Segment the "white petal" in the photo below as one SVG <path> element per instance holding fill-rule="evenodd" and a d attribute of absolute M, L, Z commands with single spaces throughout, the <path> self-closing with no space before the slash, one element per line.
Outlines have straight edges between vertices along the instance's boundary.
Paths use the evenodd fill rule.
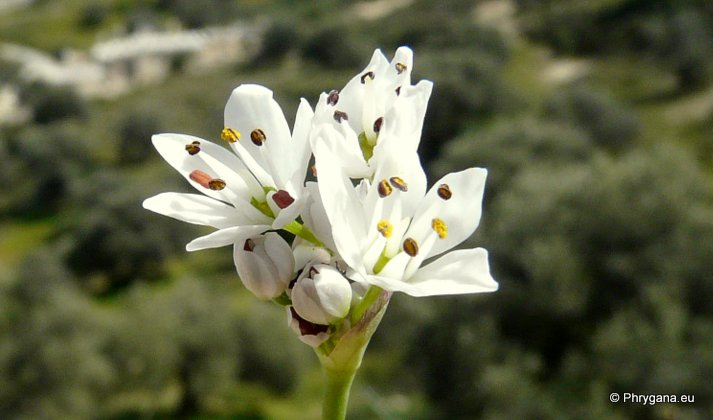
<path fill-rule="evenodd" d="M 418 208 L 410 226 L 405 236 L 412 238 L 420 244 L 430 235 L 435 235 L 432 226 L 432 221 L 436 218 L 441 219 L 447 227 L 447 234 L 445 238 L 437 240 L 424 258 L 437 255 L 461 243 L 473 233 L 479 224 L 482 208 L 482 201 L 487 171 L 481 168 L 471 168 L 464 171 L 448 174 L 434 184 Z M 446 200 L 438 196 L 438 188 L 444 184 L 448 186 L 452 194 L 451 198 Z"/>
<path fill-rule="evenodd" d="M 245 84 L 234 89 L 225 107 L 225 126 L 232 128 L 241 133 L 241 144 L 254 160 L 269 172 L 279 187 L 283 186 L 289 177 L 287 173 L 291 167 L 289 160 L 294 158 L 285 153 L 289 149 L 291 137 L 289 127 L 278 103 L 274 100 L 272 91 L 260 85 Z M 251 132 L 257 129 L 262 130 L 267 140 L 260 146 L 256 146 L 250 139 Z"/>
<path fill-rule="evenodd" d="M 188 223 L 211 226 L 219 229 L 248 223 L 241 213 L 234 208 L 220 201 L 201 195 L 196 194 L 174 193 L 162 193 L 147 199 L 143 203 L 143 207 L 154 212 L 180 220 Z"/>
<path fill-rule="evenodd" d="M 381 51 L 377 49 L 373 54 L 369 64 L 359 73 L 350 80 L 340 92 L 340 98 L 335 108 L 336 109 L 347 113 L 348 117 L 348 122 L 352 129 L 358 133 L 362 131 L 362 106 L 364 99 L 364 85 L 361 81 L 362 76 L 369 71 L 376 73 L 383 73 L 389 64 L 388 61 Z"/>
<path fill-rule="evenodd" d="M 153 135 L 152 141 L 159 154 L 172 166 L 178 171 L 200 192 L 211 197 L 228 202 L 249 201 L 252 189 L 248 187 L 247 182 L 252 182 L 243 178 L 239 173 L 247 169 L 236 156 L 226 149 L 209 141 L 192 136 L 180 134 L 165 134 Z M 190 179 L 190 173 L 195 170 L 200 170 L 213 177 L 223 179 L 226 183 L 226 189 L 219 191 L 215 191 L 204 187 Z M 185 146 L 196 141 L 200 143 L 200 152 L 194 155 L 190 155 L 185 151 Z"/>
<path fill-rule="evenodd" d="M 499 284 L 491 277 L 488 261 L 488 255 L 486 250 L 482 248 L 458 250 L 447 254 L 417 271 L 414 276 L 406 281 L 400 281 L 396 279 L 379 276 L 375 276 L 368 281 L 390 291 L 400 291 L 415 297 L 426 296 L 464 294 L 490 292 L 497 290 Z"/>
<path fill-rule="evenodd" d="M 428 103 L 433 86 L 433 82 L 422 80 L 415 86 L 403 86 L 400 94 L 386 113 L 379 136 L 377 145 L 374 150 L 374 156 L 372 160 L 378 161 L 382 154 L 396 153 L 407 150 L 416 151 L 420 142 L 423 125 Z"/>
<path fill-rule="evenodd" d="M 211 248 L 215 248 L 233 244 L 244 240 L 252 236 L 258 235 L 266 230 L 270 229 L 270 225 L 248 225 L 246 226 L 236 226 L 218 230 L 207 235 L 195 239 L 186 245 L 186 251 L 193 251 Z"/>
<path fill-rule="evenodd" d="M 329 250 L 336 251 L 336 247 L 333 240 L 331 225 L 322 201 L 318 186 L 316 182 L 308 182 L 305 187 L 306 194 L 304 207 L 301 214 L 305 225 Z"/>
<path fill-rule="evenodd" d="M 322 126 L 325 135 L 322 141 L 316 142 L 314 149 L 318 178 L 319 192 L 323 202 L 325 211 L 331 224 L 333 237 L 338 252 L 347 264 L 358 270 L 363 266 L 360 253 L 362 243 L 366 238 L 366 223 L 360 202 L 350 180 L 344 173 L 338 162 L 333 156 L 330 143 L 340 140 L 331 126 Z"/>
<path fill-rule="evenodd" d="M 311 154 L 311 150 L 309 142 L 312 120 L 314 114 L 306 99 L 301 99 L 297 112 L 292 137 L 292 156 L 290 162 L 294 162 L 290 181 L 292 188 L 299 189 L 303 186 Z"/>
<path fill-rule="evenodd" d="M 291 279 L 294 272 L 294 266 L 295 262 L 291 247 L 280 235 L 274 232 L 269 232 L 264 235 L 265 239 L 264 245 L 266 253 L 273 262 L 277 269 L 279 279 L 287 285 Z"/>

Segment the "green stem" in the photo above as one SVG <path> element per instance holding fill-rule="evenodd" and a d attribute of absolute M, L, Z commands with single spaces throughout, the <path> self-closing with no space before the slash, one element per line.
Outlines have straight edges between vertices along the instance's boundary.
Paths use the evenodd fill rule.
<path fill-rule="evenodd" d="M 323 403 L 322 420 L 342 420 L 346 418 L 347 409 L 349 398 L 350 390 L 357 371 L 357 369 L 349 370 L 334 370 L 324 367 L 324 371 L 326 379 L 326 390 Z"/>
<path fill-rule="evenodd" d="M 372 285 L 359 303 L 353 307 L 350 317 L 350 320 L 353 325 L 360 321 L 366 312 L 376 300 L 380 295 L 383 290 L 380 287 Z"/>
<path fill-rule="evenodd" d="M 308 241 L 317 246 L 324 247 L 324 244 L 316 238 L 316 236 L 306 227 L 298 221 L 294 220 L 288 224 L 283 227 L 284 230 L 304 239 Z"/>

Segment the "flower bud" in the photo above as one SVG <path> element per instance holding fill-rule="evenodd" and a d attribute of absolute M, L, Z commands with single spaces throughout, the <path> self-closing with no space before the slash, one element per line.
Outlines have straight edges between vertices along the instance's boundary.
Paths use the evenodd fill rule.
<path fill-rule="evenodd" d="M 350 309 L 352 290 L 349 282 L 335 267 L 319 264 L 307 269 L 293 287 L 291 296 L 294 309 L 300 317 L 315 324 L 326 325 L 346 316 Z"/>
<path fill-rule="evenodd" d="M 272 299 L 282 294 L 286 289 L 293 276 L 294 268 L 294 258 L 290 247 L 277 233 L 269 232 L 264 235 L 248 239 L 243 243 L 236 244 L 234 250 L 234 260 L 238 274 L 245 287 L 259 298 L 264 299 Z"/>

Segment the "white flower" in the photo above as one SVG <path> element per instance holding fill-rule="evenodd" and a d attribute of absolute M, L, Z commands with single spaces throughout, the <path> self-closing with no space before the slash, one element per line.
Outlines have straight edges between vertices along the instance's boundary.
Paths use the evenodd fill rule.
<path fill-rule="evenodd" d="M 313 113 L 306 101 L 302 100 L 297 113 L 294 130 L 291 135 L 280 106 L 273 100 L 271 91 L 259 85 L 242 85 L 234 90 L 226 106 L 225 115 L 226 127 L 220 135 L 233 148 L 237 156 L 223 147 L 206 140 L 182 134 L 161 134 L 152 137 L 153 144 L 164 159 L 183 175 L 195 188 L 205 195 L 174 193 L 163 193 L 143 201 L 145 208 L 189 223 L 212 226 L 219 230 L 199 238 L 186 245 L 189 251 L 235 244 L 241 247 L 244 241 L 270 229 L 279 229 L 291 222 L 298 216 L 303 200 L 303 183 L 310 154 L 308 138 Z"/>
<path fill-rule="evenodd" d="M 399 47 L 396 52 L 393 59 L 390 63 L 379 50 L 375 51 L 369 64 L 359 73 L 350 80 L 341 91 L 334 90 L 328 93 L 322 93 L 315 109 L 314 124 L 330 124 L 341 132 L 346 141 L 334 145 L 333 156 L 351 177 L 366 177 L 372 175 L 379 155 L 385 153 L 382 139 L 384 131 L 388 130 L 400 134 L 388 137 L 397 143 L 393 147 L 415 151 L 418 145 L 427 103 L 431 93 L 432 83 L 424 80 L 415 85 L 411 85 L 410 76 L 413 60 L 413 53 L 408 47 Z M 394 110 L 397 106 L 401 108 L 401 124 L 394 125 Z"/>
<path fill-rule="evenodd" d="M 236 244 L 234 251 L 234 260 L 239 276 L 245 287 L 259 298 L 264 299 L 270 299 L 280 296 L 287 288 L 294 274 L 295 262 L 290 246 L 276 232 L 270 232 L 252 239 L 247 239 L 242 244 Z"/>
<path fill-rule="evenodd" d="M 481 248 L 452 251 L 421 268 L 425 259 L 439 255 L 464 241 L 476 230 L 480 220 L 486 170 L 477 168 L 446 175 L 425 194 L 425 176 L 415 151 L 407 150 L 386 155 L 377 168 L 372 181 L 364 179 L 357 187 L 353 187 L 350 177 L 332 156 L 335 143 L 344 141 L 344 136 L 331 126 L 323 125 L 317 128 L 314 152 L 319 180 L 319 188 L 325 211 L 330 221 L 336 250 L 344 261 L 358 274 L 361 280 L 389 291 L 400 291 L 415 296 L 473 293 L 497 290 L 497 284 L 490 275 L 486 249 Z"/>
<path fill-rule="evenodd" d="M 301 318 L 316 324 L 328 325 L 346 316 L 350 309 L 352 298 L 352 291 L 349 281 L 335 268 L 329 265 L 317 264 L 305 269 L 296 282 L 291 293 L 292 305 Z"/>

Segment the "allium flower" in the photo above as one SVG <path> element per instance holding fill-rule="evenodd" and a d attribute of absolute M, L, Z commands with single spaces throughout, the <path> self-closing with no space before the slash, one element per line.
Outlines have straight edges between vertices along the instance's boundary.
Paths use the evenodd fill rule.
<path fill-rule="evenodd" d="M 398 291 L 417 296 L 489 292 L 497 289 L 497 284 L 490 275 L 487 251 L 481 248 L 453 251 L 421 268 L 426 259 L 439 255 L 461 243 L 473 233 L 479 224 L 486 174 L 486 170 L 477 168 L 447 175 L 440 180 L 425 194 L 425 177 L 416 153 L 408 150 L 386 156 L 376 169 L 373 180 L 365 179 L 355 188 L 347 172 L 331 156 L 336 144 L 346 140 L 334 127 L 322 125 L 314 134 L 320 139 L 314 142 L 314 151 L 319 179 L 318 183 L 325 211 L 331 224 L 336 250 L 343 260 L 354 270 L 361 280 L 389 291 Z"/>
<path fill-rule="evenodd" d="M 413 61 L 413 53 L 408 47 L 399 47 L 390 63 L 378 48 L 374 53 L 370 62 L 364 69 L 350 80 L 341 91 L 333 90 L 328 93 L 322 93 L 315 109 L 314 124 L 330 124 L 341 132 L 346 141 L 334 145 L 333 156 L 351 177 L 367 177 L 372 175 L 380 155 L 389 153 L 382 139 L 384 130 L 388 130 L 400 134 L 389 137 L 394 144 L 388 149 L 417 150 L 427 103 L 431 93 L 432 83 L 424 80 L 415 85 L 411 85 L 410 77 Z M 400 107 L 401 125 L 393 125 L 394 108 Z"/>
<path fill-rule="evenodd" d="M 270 298 L 282 293 L 291 279 L 293 263 L 287 271 L 284 259 L 292 257 L 289 245 L 271 235 L 266 238 L 258 237 L 266 230 L 284 228 L 298 234 L 307 234 L 300 223 L 295 222 L 304 201 L 304 180 L 310 155 L 308 139 L 313 113 L 306 101 L 302 100 L 297 113 L 294 130 L 291 134 L 281 109 L 272 97 L 272 91 L 257 85 L 242 85 L 233 91 L 225 110 L 225 126 L 220 137 L 230 145 L 234 152 L 206 140 L 182 134 L 162 134 L 154 136 L 152 141 L 160 155 L 204 195 L 181 193 L 163 193 L 145 200 L 143 206 L 149 210 L 190 223 L 215 227 L 216 231 L 191 241 L 186 248 L 191 251 L 234 244 L 236 266 L 245 285 L 259 297 Z"/>

